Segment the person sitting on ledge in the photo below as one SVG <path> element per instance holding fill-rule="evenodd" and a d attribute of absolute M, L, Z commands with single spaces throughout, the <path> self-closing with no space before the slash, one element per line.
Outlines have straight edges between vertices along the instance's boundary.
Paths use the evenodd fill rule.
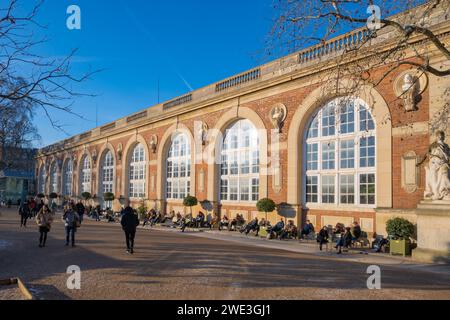
<path fill-rule="evenodd" d="M 314 233 L 315 229 L 314 230 L 314 225 L 309 221 L 311 220 L 307 220 L 306 223 L 303 228 L 301 232 L 300 238 L 303 239 L 304 239 L 305 235 L 307 237 L 312 233 Z"/>
<path fill-rule="evenodd" d="M 204 224 L 205 220 L 205 216 L 203 212 L 200 211 L 196 218 L 195 219 L 195 227 L 198 228 L 202 228 Z"/>
<path fill-rule="evenodd" d="M 285 227 L 281 233 L 280 238 L 280 240 L 295 238 L 297 238 L 298 234 L 298 230 L 296 226 L 295 225 L 293 220 L 289 220 L 287 225 Z"/>
<path fill-rule="evenodd" d="M 175 227 L 176 226 L 181 226 L 181 223 L 183 218 L 180 212 L 177 212 L 177 213 L 174 219 L 173 219 Z"/>
<path fill-rule="evenodd" d="M 275 239 L 279 237 L 283 231 L 285 226 L 283 219 L 280 219 L 280 221 L 272 227 L 269 227 L 268 232 L 268 237 L 271 239 Z"/>
<path fill-rule="evenodd" d="M 357 240 L 361 237 L 362 233 L 361 227 L 359 226 L 358 222 L 355 221 L 352 225 L 351 229 L 352 241 L 356 241 Z"/>
<path fill-rule="evenodd" d="M 258 218 L 257 217 L 253 220 L 248 224 L 247 224 L 245 228 L 241 229 L 241 231 L 239 232 L 244 233 L 244 231 L 247 236 L 251 231 L 255 231 L 256 232 L 255 236 L 257 237 L 259 233 L 260 229 Z"/>
<path fill-rule="evenodd" d="M 347 227 L 341 237 L 338 241 L 336 247 L 334 248 L 338 249 L 338 254 L 341 254 L 342 252 L 342 248 L 346 248 L 350 247 L 352 240 L 351 228 L 349 227 Z"/>
<path fill-rule="evenodd" d="M 173 209 L 169 214 L 165 215 L 162 221 L 160 222 L 164 224 L 165 223 L 170 222 L 168 223 L 172 222 L 172 221 L 175 216 L 175 212 Z"/>
<path fill-rule="evenodd" d="M 106 218 L 108 223 L 115 222 L 114 215 L 113 211 L 109 208 L 107 208 L 106 211 Z"/>
<path fill-rule="evenodd" d="M 245 220 L 241 214 L 237 214 L 235 218 L 230 222 L 228 230 L 231 231 L 236 231 L 238 227 L 242 226 L 245 224 Z"/>
<path fill-rule="evenodd" d="M 227 216 L 228 215 L 224 215 L 219 223 L 219 227 L 218 229 L 220 232 L 225 225 L 228 228 L 230 222 Z"/>
<path fill-rule="evenodd" d="M 151 219 L 150 225 L 153 226 L 159 223 L 161 223 L 163 217 L 162 216 L 161 212 L 157 211 L 159 212 L 155 212 L 155 215 L 153 219 Z"/>
<path fill-rule="evenodd" d="M 319 248 L 321 252 L 323 249 L 323 244 L 327 244 L 328 242 L 329 237 L 328 228 L 327 226 L 324 226 L 320 231 L 317 238 L 317 242 L 319 243 Z"/>

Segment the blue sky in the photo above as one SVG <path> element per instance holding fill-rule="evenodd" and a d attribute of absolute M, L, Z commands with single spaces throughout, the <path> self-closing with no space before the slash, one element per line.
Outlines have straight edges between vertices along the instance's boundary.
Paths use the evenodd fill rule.
<path fill-rule="evenodd" d="M 272 24 L 272 0 L 233 0 L 221 1 L 201 0 L 179 1 L 149 1 L 129 0 L 125 1 L 89 0 L 46 0 L 37 20 L 46 25 L 47 29 L 39 31 L 48 38 L 48 42 L 39 47 L 39 53 L 51 57 L 63 57 L 73 49 L 78 48 L 77 56 L 73 60 L 74 73 L 80 73 L 87 70 L 105 69 L 77 90 L 98 96 L 77 99 L 72 109 L 90 120 L 82 120 L 64 113 L 53 112 L 52 116 L 65 126 L 65 130 L 72 135 L 91 129 L 96 125 L 96 108 L 98 108 L 98 124 L 101 125 L 158 103 L 157 84 L 160 78 L 160 100 L 164 101 L 198 88 L 265 62 L 268 58 L 263 52 L 265 38 Z M 36 146 L 48 145 L 68 136 L 52 127 L 41 111 L 34 118 L 43 140 Z M 66 26 L 66 9 L 71 3 L 81 7 L 82 29 L 69 31 Z"/>

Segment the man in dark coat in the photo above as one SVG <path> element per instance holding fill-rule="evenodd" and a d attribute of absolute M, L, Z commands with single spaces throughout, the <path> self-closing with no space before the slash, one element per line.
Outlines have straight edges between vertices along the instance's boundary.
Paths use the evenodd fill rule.
<path fill-rule="evenodd" d="M 136 229 L 139 224 L 140 223 L 138 218 L 133 209 L 128 205 L 123 209 L 122 214 L 121 224 L 125 233 L 127 252 L 129 254 L 133 254 L 134 252 L 134 242 L 136 231 Z"/>
<path fill-rule="evenodd" d="M 28 202 L 24 202 L 24 203 L 20 205 L 19 209 L 19 213 L 21 217 L 21 227 L 26 227 L 27 220 L 30 216 L 30 211 Z"/>
<path fill-rule="evenodd" d="M 75 206 L 75 210 L 77 213 L 80 219 L 80 223 L 84 222 L 83 221 L 83 217 L 85 212 L 85 207 L 81 201 L 79 201 Z"/>

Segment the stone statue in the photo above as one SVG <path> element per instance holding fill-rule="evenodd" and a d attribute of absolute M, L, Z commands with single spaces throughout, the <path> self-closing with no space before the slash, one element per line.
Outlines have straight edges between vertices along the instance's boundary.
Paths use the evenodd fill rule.
<path fill-rule="evenodd" d="M 286 118 L 286 110 L 283 106 L 279 105 L 277 105 L 272 109 L 270 114 L 272 123 L 274 127 L 280 131 L 283 125 L 283 123 Z"/>
<path fill-rule="evenodd" d="M 402 91 L 403 91 L 402 97 L 403 101 L 403 104 L 406 111 L 409 112 L 417 110 L 417 98 L 418 94 L 417 89 L 417 84 L 414 78 L 411 74 L 406 74 L 403 81 Z"/>
<path fill-rule="evenodd" d="M 157 149 L 157 147 L 158 139 L 156 135 L 152 135 L 150 139 L 150 147 L 153 153 L 156 153 Z"/>
<path fill-rule="evenodd" d="M 426 167 L 426 181 L 425 198 L 433 200 L 450 200 L 450 181 L 449 177 L 450 159 L 450 147 L 445 142 L 445 132 L 440 131 L 436 134 L 437 138 L 437 141 L 433 143 L 430 147 L 428 155 L 429 161 Z"/>
<path fill-rule="evenodd" d="M 202 145 L 204 146 L 206 145 L 208 129 L 208 125 L 206 123 L 202 123 L 199 127 L 198 132 L 198 136 L 201 140 Z"/>
<path fill-rule="evenodd" d="M 123 160 L 122 159 L 123 151 L 123 149 L 121 142 L 118 146 L 117 151 L 117 156 L 119 161 Z"/>

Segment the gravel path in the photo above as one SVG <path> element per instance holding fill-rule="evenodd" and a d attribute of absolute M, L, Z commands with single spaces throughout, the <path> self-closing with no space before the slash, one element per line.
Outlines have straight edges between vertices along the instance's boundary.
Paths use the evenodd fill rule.
<path fill-rule="evenodd" d="M 58 218 L 49 236 L 47 248 L 37 247 L 38 229 L 31 222 L 28 229 L 20 229 L 16 212 L 4 212 L 0 219 L 0 240 L 9 245 L 0 246 L 0 278 L 20 277 L 37 299 L 184 299 L 226 299 L 230 300 L 257 299 L 450 299 L 450 276 L 413 269 L 405 269 L 398 266 L 382 265 L 382 290 L 368 290 L 366 283 L 368 276 L 366 272 L 368 265 L 357 261 L 345 261 L 303 253 L 285 251 L 274 248 L 263 248 L 248 244 L 155 230 L 138 230 L 136 241 L 136 254 L 132 256 L 125 254 L 123 235 L 119 227 L 102 222 L 85 221 L 77 234 L 77 248 L 64 248 L 64 234 L 63 225 Z M 81 290 L 69 290 L 66 285 L 67 277 L 66 270 L 71 264 L 81 267 Z"/>

